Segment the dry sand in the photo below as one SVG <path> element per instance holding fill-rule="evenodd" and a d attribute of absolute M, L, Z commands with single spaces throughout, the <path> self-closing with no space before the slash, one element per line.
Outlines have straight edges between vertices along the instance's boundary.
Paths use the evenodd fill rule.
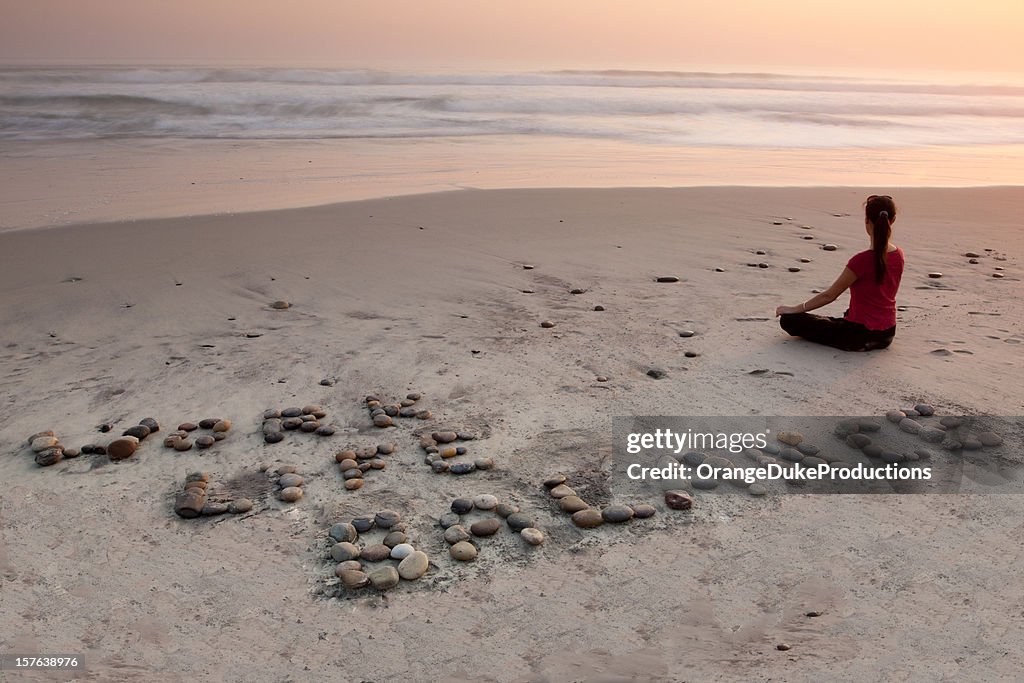
<path fill-rule="evenodd" d="M 88 671 L 77 680 L 214 681 L 623 681 L 1020 680 L 1022 632 L 1020 499 L 1015 496 L 771 496 L 766 499 L 700 493 L 694 512 L 668 512 L 626 526 L 581 532 L 553 510 L 539 484 L 556 471 L 589 478 L 590 495 L 601 497 L 613 415 L 876 414 L 926 399 L 947 413 L 1019 414 L 1021 404 L 1023 189 L 903 190 L 894 240 L 907 251 L 898 336 L 890 350 L 847 355 L 785 337 L 772 316 L 776 305 L 798 303 L 828 285 L 866 240 L 859 212 L 866 189 L 678 189 L 464 191 L 261 213 L 72 226 L 0 233 L 2 318 L 0 442 L 6 444 L 0 505 L 0 651 L 84 654 Z M 435 565 L 424 579 L 384 594 L 332 599 L 325 533 L 332 523 L 384 508 L 398 509 Z M 40 469 L 21 445 L 32 432 L 53 428 L 68 446 L 104 440 L 94 425 L 113 421 L 119 430 L 151 415 L 168 427 L 207 416 L 230 417 L 236 425 L 229 438 L 208 451 L 168 452 L 153 436 L 126 462 L 88 455 Z M 488 541 L 472 566 L 451 561 L 435 521 L 456 495 L 492 493 L 535 514 L 548 542 L 533 550 L 508 533 Z M 175 517 L 170 506 L 187 473 L 198 468 L 256 494 L 257 515 L 187 521 Z M 460 478 L 430 473 L 410 431 L 427 425 L 465 427 L 489 436 L 469 448 L 496 461 L 497 469 Z M 258 422 L 264 408 L 321 403 L 342 432 L 329 439 L 292 434 L 281 444 L 263 445 Z M 421 391 L 434 420 L 382 432 L 370 426 L 361 397 Z M 358 493 L 343 492 L 332 454 L 345 445 L 365 446 L 395 440 L 400 448 Z M 294 506 L 277 502 L 255 472 L 259 464 L 294 463 L 307 480 L 306 497 Z M 8 680 L 75 680 L 72 674 L 6 675 Z M 652 364 L 669 371 L 659 382 L 644 375 Z M 680 284 L 656 284 L 659 275 L 679 275 Z M 279 298 L 294 304 L 283 312 L 268 307 Z M 975 266 L 963 254 L 971 249 L 984 255 Z"/>

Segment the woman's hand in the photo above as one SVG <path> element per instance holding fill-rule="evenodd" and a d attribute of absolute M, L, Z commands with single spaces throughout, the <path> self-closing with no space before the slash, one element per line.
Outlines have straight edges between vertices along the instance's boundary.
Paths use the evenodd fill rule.
<path fill-rule="evenodd" d="M 776 310 L 776 317 L 783 315 L 789 314 L 793 314 L 801 312 L 801 308 L 797 306 L 779 306 Z"/>

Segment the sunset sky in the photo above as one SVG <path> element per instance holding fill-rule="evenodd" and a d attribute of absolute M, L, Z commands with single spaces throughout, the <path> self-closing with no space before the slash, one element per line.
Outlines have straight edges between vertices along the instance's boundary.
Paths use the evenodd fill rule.
<path fill-rule="evenodd" d="M 337 0 L 0 0 L 0 60 L 7 62 L 253 62 L 269 64 L 303 63 L 347 67 L 396 67 L 480 69 L 537 68 L 686 68 L 697 66 L 771 66 L 916 70 L 930 69 L 1024 73 L 1024 4 L 1018 0 L 768 0 Z"/>

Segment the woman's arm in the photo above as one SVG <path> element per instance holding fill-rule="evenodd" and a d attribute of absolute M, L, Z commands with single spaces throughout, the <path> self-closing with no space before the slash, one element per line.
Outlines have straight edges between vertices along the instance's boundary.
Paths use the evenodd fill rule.
<path fill-rule="evenodd" d="M 856 281 L 857 276 L 848 266 L 827 290 L 816 295 L 807 301 L 797 306 L 779 306 L 776 310 L 776 316 L 806 312 L 820 308 L 833 302 Z"/>

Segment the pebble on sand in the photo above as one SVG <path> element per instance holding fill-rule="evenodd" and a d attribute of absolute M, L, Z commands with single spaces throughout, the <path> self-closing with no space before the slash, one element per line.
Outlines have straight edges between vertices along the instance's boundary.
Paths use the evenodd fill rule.
<path fill-rule="evenodd" d="M 535 521 L 530 517 L 524 513 L 517 512 L 509 515 L 506 519 L 506 522 L 511 530 L 521 532 L 523 529 L 535 526 Z"/>
<path fill-rule="evenodd" d="M 928 272 L 928 277 L 932 279 L 938 279 L 944 276 L 941 272 Z"/>
<path fill-rule="evenodd" d="M 217 441 L 211 436 L 207 435 L 203 435 L 195 438 L 195 445 L 201 449 L 205 449 L 211 447 Z M 266 439 L 266 434 L 264 438 Z"/>
<path fill-rule="evenodd" d="M 680 281 L 679 277 L 675 276 L 660 276 L 656 278 L 656 282 L 663 283 L 676 283 Z"/>
<path fill-rule="evenodd" d="M 361 550 L 351 542 L 343 541 L 333 545 L 330 550 L 331 557 L 337 562 L 341 562 L 359 559 L 361 555 Z"/>
<path fill-rule="evenodd" d="M 895 424 L 899 424 L 902 420 L 906 418 L 907 416 L 903 411 L 899 410 L 890 410 L 886 412 L 885 416 L 888 421 Z"/>
<path fill-rule="evenodd" d="M 51 435 L 37 435 L 30 443 L 31 450 L 36 453 L 52 448 L 59 446 L 59 440 L 55 437 Z"/>
<path fill-rule="evenodd" d="M 555 323 L 549 320 L 545 320 L 540 323 L 541 328 L 553 328 L 555 325 Z"/>
<path fill-rule="evenodd" d="M 177 514 L 181 517 L 190 519 L 200 516 L 206 501 L 205 491 L 197 488 L 187 488 L 177 494 L 174 509 Z"/>
<path fill-rule="evenodd" d="M 136 437 L 140 442 L 150 435 L 150 431 L 149 427 L 140 424 L 131 427 L 125 430 L 122 434 L 122 436 Z"/>
<path fill-rule="evenodd" d="M 460 542 L 469 540 L 470 536 L 469 532 L 464 527 L 459 524 L 455 524 L 446 528 L 443 534 L 443 538 L 450 546 Z"/>
<path fill-rule="evenodd" d="M 506 518 L 512 514 L 519 512 L 520 508 L 517 506 L 505 503 L 499 503 L 495 509 L 495 513 L 501 517 Z"/>
<path fill-rule="evenodd" d="M 395 530 L 388 533 L 383 540 L 383 544 L 393 549 L 399 545 L 408 543 L 408 537 L 404 532 Z"/>
<path fill-rule="evenodd" d="M 900 422 L 899 425 L 900 430 L 912 434 L 918 434 L 922 428 L 920 423 L 910 418 L 906 418 Z"/>
<path fill-rule="evenodd" d="M 292 305 L 288 302 L 283 300 L 278 300 L 271 303 L 271 308 L 278 310 L 284 310 L 288 309 Z"/>
<path fill-rule="evenodd" d="M 201 516 L 214 516 L 224 514 L 228 512 L 228 504 L 217 502 L 207 502 L 201 510 Z"/>
<path fill-rule="evenodd" d="M 281 475 L 277 483 L 280 488 L 297 487 L 304 485 L 304 480 L 302 476 L 295 473 L 286 473 Z"/>
<path fill-rule="evenodd" d="M 397 511 L 391 510 L 383 510 L 376 513 L 374 517 L 374 522 L 378 528 L 389 529 L 400 523 L 401 515 Z"/>
<path fill-rule="evenodd" d="M 755 482 L 755 483 L 750 485 L 747 489 L 750 495 L 757 496 L 761 496 L 766 495 L 767 489 L 764 484 Z"/>
<path fill-rule="evenodd" d="M 496 508 L 498 504 L 498 500 L 495 496 L 488 494 L 481 494 L 473 498 L 473 502 L 475 507 L 480 510 L 492 510 Z"/>
<path fill-rule="evenodd" d="M 777 440 L 790 446 L 796 446 L 802 442 L 804 437 L 801 433 L 790 431 L 782 431 L 777 434 Z"/>
<path fill-rule="evenodd" d="M 850 447 L 857 449 L 862 449 L 870 444 L 871 444 L 871 439 L 863 434 L 855 433 L 847 436 L 845 440 Z"/>
<path fill-rule="evenodd" d="M 296 502 L 302 498 L 303 492 L 301 488 L 297 486 L 292 486 L 281 489 L 278 496 L 281 501 L 289 503 Z"/>
<path fill-rule="evenodd" d="M 381 543 L 377 543 L 369 546 L 361 550 L 360 559 L 370 562 L 379 562 L 389 558 L 390 557 L 391 549 L 387 546 Z"/>
<path fill-rule="evenodd" d="M 501 520 L 497 518 L 487 518 L 473 523 L 470 527 L 470 531 L 474 536 L 485 537 L 495 534 L 501 527 Z"/>
<path fill-rule="evenodd" d="M 359 535 L 354 526 L 349 523 L 336 523 L 331 528 L 328 535 L 337 542 L 354 542 Z"/>
<path fill-rule="evenodd" d="M 571 488 L 564 484 L 560 484 L 549 490 L 549 492 L 552 497 L 558 499 L 575 495 L 575 491 Z"/>
<path fill-rule="evenodd" d="M 379 590 L 386 590 L 392 588 L 398 584 L 401 578 L 396 568 L 392 566 L 386 566 L 375 569 L 367 574 L 372 586 Z"/>
<path fill-rule="evenodd" d="M 577 527 L 586 529 L 595 528 L 603 524 L 604 519 L 600 510 L 589 508 L 577 512 L 572 515 L 571 520 Z"/>
<path fill-rule="evenodd" d="M 558 486 L 565 483 L 568 479 L 563 475 L 559 474 L 552 477 L 544 481 L 543 484 L 544 487 L 549 490 L 553 489 Z"/>
<path fill-rule="evenodd" d="M 416 580 L 422 577 L 427 571 L 429 567 L 429 559 L 424 551 L 414 550 L 404 557 L 399 564 L 397 568 L 398 573 L 403 580 Z"/>
<path fill-rule="evenodd" d="M 658 380 L 665 378 L 668 374 L 666 370 L 658 367 L 652 367 L 646 371 L 646 375 L 652 378 Z"/>
<path fill-rule="evenodd" d="M 35 454 L 34 461 L 41 467 L 46 467 L 54 465 L 64 457 L 64 450 L 58 446 L 56 447 L 48 448 Z"/>
<path fill-rule="evenodd" d="M 242 498 L 231 501 L 228 505 L 228 512 L 235 514 L 240 514 L 248 512 L 253 509 L 253 504 L 251 500 L 246 498 Z"/>
<path fill-rule="evenodd" d="M 633 508 L 626 505 L 610 505 L 601 511 L 604 521 L 612 523 L 623 523 L 632 519 L 635 515 Z"/>
<path fill-rule="evenodd" d="M 471 543 L 467 541 L 461 541 L 451 546 L 449 550 L 450 556 L 455 560 L 464 562 L 474 560 L 477 556 L 478 552 L 475 546 Z"/>
<path fill-rule="evenodd" d="M 544 535 L 540 530 L 533 527 L 528 527 L 520 530 L 520 535 L 526 543 L 532 546 L 538 546 L 544 543 Z"/>
<path fill-rule="evenodd" d="M 977 433 L 977 438 L 983 446 L 990 447 L 999 447 L 1003 442 L 1003 438 L 993 432 L 987 431 Z"/>
<path fill-rule="evenodd" d="M 670 509 L 677 510 L 687 510 L 692 508 L 693 504 L 693 498 L 688 492 L 680 490 L 669 490 L 664 493 L 664 499 L 666 504 Z"/>
<path fill-rule="evenodd" d="M 107 447 L 107 453 L 111 460 L 122 460 L 131 457 L 135 452 L 139 444 L 139 440 L 131 435 L 113 440 Z"/>
<path fill-rule="evenodd" d="M 381 414 L 373 417 L 373 424 L 378 427 L 382 428 L 389 427 L 393 425 L 393 421 L 391 417 L 385 414 Z"/>
<path fill-rule="evenodd" d="M 835 251 L 838 249 L 837 245 L 829 243 L 823 245 L 822 248 L 825 251 Z"/>
<path fill-rule="evenodd" d="M 559 499 L 558 505 L 561 511 L 571 514 L 590 507 L 587 503 L 577 496 L 572 495 Z"/>
<path fill-rule="evenodd" d="M 347 588 L 352 589 L 364 587 L 370 583 L 370 579 L 366 573 L 356 570 L 343 570 L 337 573 L 343 585 Z"/>
<path fill-rule="evenodd" d="M 634 516 L 639 519 L 645 519 L 654 516 L 656 513 L 656 509 L 653 505 L 647 504 L 639 504 L 631 506 L 634 512 Z"/>

